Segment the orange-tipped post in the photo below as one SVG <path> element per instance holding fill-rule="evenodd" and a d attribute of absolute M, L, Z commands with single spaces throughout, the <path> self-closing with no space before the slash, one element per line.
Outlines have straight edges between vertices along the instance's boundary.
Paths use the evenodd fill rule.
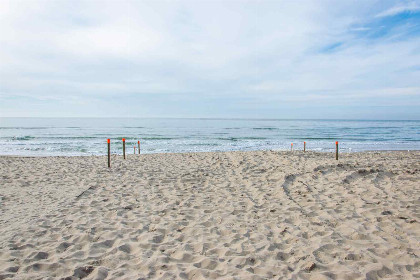
<path fill-rule="evenodd" d="M 108 149 L 108 167 L 110 168 L 111 167 L 110 158 L 110 139 L 107 139 Z"/>
<path fill-rule="evenodd" d="M 138 141 L 138 154 L 140 154 L 140 141 Z"/>
<path fill-rule="evenodd" d="M 125 138 L 122 138 L 123 146 L 123 158 L 126 159 L 125 148 Z"/>
<path fill-rule="evenodd" d="M 304 140 L 304 152 L 306 152 L 306 142 Z"/>
<path fill-rule="evenodd" d="M 338 160 L 338 149 L 339 151 L 338 145 L 338 141 L 336 141 L 336 160 Z"/>

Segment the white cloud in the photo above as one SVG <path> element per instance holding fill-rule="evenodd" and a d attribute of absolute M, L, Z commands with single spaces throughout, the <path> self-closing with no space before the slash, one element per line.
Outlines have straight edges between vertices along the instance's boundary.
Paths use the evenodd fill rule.
<path fill-rule="evenodd" d="M 401 13 L 408 12 L 419 12 L 420 10 L 420 6 L 418 3 L 414 2 L 408 2 L 410 3 L 406 3 L 395 6 L 392 7 L 383 11 L 376 15 L 376 17 L 384 17 L 393 16 Z"/>
<path fill-rule="evenodd" d="M 418 36 L 407 36 L 403 26 L 377 39 L 365 38 L 363 34 L 376 31 L 369 23 L 377 18 L 418 9 L 418 2 L 411 2 L 395 6 L 394 1 L 362 1 L 229 1 L 223 2 L 207 1 L 2 1 L 0 6 L 0 98 L 10 98 L 14 94 L 37 99 L 62 100 L 68 95 L 77 100 L 101 97 L 104 103 L 111 97 L 130 94 L 152 100 L 156 94 L 182 95 L 191 98 L 192 110 L 201 111 L 194 103 L 197 98 L 219 98 L 240 99 L 244 96 L 251 96 L 263 102 L 274 99 L 292 100 L 304 98 L 308 100 L 332 100 L 343 97 L 356 99 L 386 92 L 385 97 L 410 96 L 417 98 L 419 67 Z M 328 50 L 329 46 L 339 46 L 332 51 Z"/>

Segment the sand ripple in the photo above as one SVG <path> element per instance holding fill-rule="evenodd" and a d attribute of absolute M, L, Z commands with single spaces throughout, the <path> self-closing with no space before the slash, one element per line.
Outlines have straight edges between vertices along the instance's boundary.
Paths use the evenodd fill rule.
<path fill-rule="evenodd" d="M 213 279 L 414 279 L 420 277 L 420 159 L 420 152 L 359 153 L 343 155 L 338 163 L 331 154 L 271 152 L 262 152 L 199 153 L 189 154 L 130 155 L 126 161 L 114 155 L 112 168 L 108 170 L 105 157 L 59 157 L 37 158 L 0 157 L 0 279 Z"/>

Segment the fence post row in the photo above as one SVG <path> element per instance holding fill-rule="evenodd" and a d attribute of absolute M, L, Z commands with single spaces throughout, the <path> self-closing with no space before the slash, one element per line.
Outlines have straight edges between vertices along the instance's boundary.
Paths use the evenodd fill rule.
<path fill-rule="evenodd" d="M 108 167 L 111 167 L 111 154 L 110 143 L 110 139 L 107 139 L 108 151 Z M 126 159 L 126 143 L 125 138 L 122 138 L 123 146 L 123 158 Z M 140 141 L 138 141 L 138 154 L 140 154 Z M 134 154 L 136 154 L 136 147 L 134 144 L 133 148 L 134 150 Z"/>
<path fill-rule="evenodd" d="M 111 167 L 111 163 L 110 154 L 111 154 L 110 149 L 110 139 L 107 139 L 108 149 L 108 167 Z M 125 138 L 122 138 L 123 146 L 123 158 L 126 159 L 125 146 Z M 338 141 L 335 142 L 336 146 L 336 160 L 338 160 L 339 149 L 338 142 Z M 140 141 L 138 141 L 138 154 L 140 154 Z M 306 141 L 304 141 L 304 144 L 303 151 L 306 152 Z M 136 146 L 133 146 L 134 150 L 134 154 L 136 154 Z M 291 143 L 291 151 L 293 151 L 293 143 Z"/>

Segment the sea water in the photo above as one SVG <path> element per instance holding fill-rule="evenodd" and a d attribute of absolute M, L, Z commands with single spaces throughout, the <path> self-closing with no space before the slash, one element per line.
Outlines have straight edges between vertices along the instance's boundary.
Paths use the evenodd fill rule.
<path fill-rule="evenodd" d="M 135 118 L 0 118 L 0 155 L 52 156 L 57 155 L 71 156 L 76 155 L 103 155 L 107 153 L 107 138 L 111 139 L 111 153 L 122 153 L 122 138 L 126 139 L 127 153 L 133 153 L 133 147 L 140 140 L 142 153 L 166 153 L 263 150 L 290 150 L 292 142 L 295 150 L 302 150 L 304 140 L 308 150 L 324 152 L 335 151 L 335 141 L 339 141 L 340 151 L 347 152 L 389 150 L 420 150 L 420 121 L 384 121 L 362 120 L 312 120 L 252 119 L 157 119 Z"/>

